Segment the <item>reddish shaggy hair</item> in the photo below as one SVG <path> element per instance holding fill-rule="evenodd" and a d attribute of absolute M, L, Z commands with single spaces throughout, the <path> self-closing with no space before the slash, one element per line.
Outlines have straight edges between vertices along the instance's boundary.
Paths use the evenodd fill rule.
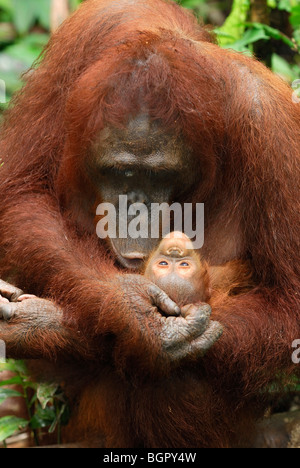
<path fill-rule="evenodd" d="M 106 433 L 107 446 L 187 447 L 227 446 L 240 443 L 249 435 L 254 420 L 263 414 L 268 403 L 262 393 L 266 386 L 300 370 L 291 360 L 293 340 L 300 337 L 300 247 L 299 242 L 300 182 L 300 106 L 293 103 L 290 88 L 257 61 L 229 50 L 221 50 L 191 14 L 170 1 L 157 0 L 133 1 L 88 0 L 52 37 L 38 68 L 27 77 L 27 83 L 15 99 L 2 127 L 0 186 L 0 247 L 3 254 L 2 277 L 9 271 L 20 287 L 60 302 L 70 323 L 75 323 L 80 331 L 99 338 L 99 356 L 103 357 L 107 334 L 118 336 L 109 368 L 101 369 L 101 376 L 88 368 L 83 390 L 77 386 L 75 393 L 81 394 L 76 424 L 80 433 Z M 82 190 L 80 171 L 89 146 L 104 126 L 122 126 L 142 108 L 147 108 L 152 118 L 161 120 L 166 129 L 181 133 L 199 161 L 199 187 L 187 201 L 206 202 L 207 238 L 213 242 L 220 263 L 232 260 L 232 244 L 236 249 L 235 259 L 250 262 L 254 286 L 248 292 L 215 300 L 212 317 L 223 324 L 225 333 L 202 360 L 182 367 L 170 375 L 168 366 L 154 382 L 146 378 L 155 375 L 158 345 L 150 327 L 147 347 L 142 343 L 134 319 L 128 332 L 127 312 L 113 277 L 119 272 L 103 245 L 81 225 L 80 236 L 74 228 L 75 219 L 80 219 L 81 213 L 75 209 L 68 220 L 60 201 Z M 129 367 L 132 380 L 124 378 Z"/>

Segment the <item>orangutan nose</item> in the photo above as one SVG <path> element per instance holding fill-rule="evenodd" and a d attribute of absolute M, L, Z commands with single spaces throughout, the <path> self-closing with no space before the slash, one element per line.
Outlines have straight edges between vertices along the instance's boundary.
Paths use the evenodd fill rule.
<path fill-rule="evenodd" d="M 167 254 L 172 257 L 175 258 L 179 258 L 184 256 L 184 253 L 182 249 L 181 249 L 177 246 L 172 246 L 174 247 L 170 247 L 167 251 Z"/>

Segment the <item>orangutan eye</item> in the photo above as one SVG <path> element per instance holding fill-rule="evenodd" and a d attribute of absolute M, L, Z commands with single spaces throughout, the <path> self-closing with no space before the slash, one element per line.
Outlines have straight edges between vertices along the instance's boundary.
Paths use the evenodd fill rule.
<path fill-rule="evenodd" d="M 180 266 L 185 267 L 189 267 L 189 263 L 185 262 L 181 262 L 180 265 Z"/>
<path fill-rule="evenodd" d="M 168 266 L 168 262 L 166 261 L 161 261 L 159 264 L 159 265 L 164 266 Z"/>

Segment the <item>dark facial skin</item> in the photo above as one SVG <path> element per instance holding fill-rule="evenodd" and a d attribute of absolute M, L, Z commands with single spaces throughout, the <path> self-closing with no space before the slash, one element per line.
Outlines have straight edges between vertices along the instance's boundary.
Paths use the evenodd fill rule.
<path fill-rule="evenodd" d="M 149 208 L 152 203 L 172 203 L 175 199 L 179 201 L 181 195 L 192 187 L 197 177 L 197 168 L 192 157 L 191 153 L 180 137 L 169 134 L 162 130 L 158 123 L 149 120 L 148 116 L 143 114 L 132 120 L 125 129 L 106 129 L 101 132 L 99 139 L 93 147 L 88 162 L 87 171 L 96 193 L 96 200 L 113 204 L 117 212 L 117 227 L 119 220 L 119 195 L 127 195 L 129 205 L 135 203 L 143 203 Z M 129 236 L 121 239 L 117 230 L 117 239 L 109 239 L 110 246 L 120 264 L 126 268 L 138 270 L 142 268 L 144 261 L 154 249 L 157 243 L 157 238 L 151 239 L 150 218 L 146 220 L 149 229 L 149 235 L 147 239 L 140 238 L 136 239 Z M 129 215 L 128 224 L 133 219 Z"/>
<path fill-rule="evenodd" d="M 201 263 L 200 257 L 196 253 L 193 248 L 193 244 L 187 236 L 180 232 L 174 232 L 162 240 L 158 247 L 151 256 L 145 268 L 145 276 L 163 290 L 173 300 L 180 306 L 205 302 L 209 299 L 209 282 L 207 269 L 205 265 Z"/>

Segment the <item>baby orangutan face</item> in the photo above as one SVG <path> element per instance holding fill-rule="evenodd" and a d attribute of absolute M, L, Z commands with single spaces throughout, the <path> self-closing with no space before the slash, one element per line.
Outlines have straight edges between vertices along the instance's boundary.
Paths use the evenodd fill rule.
<path fill-rule="evenodd" d="M 184 234 L 180 232 L 173 232 L 163 239 L 158 247 L 150 257 L 147 263 L 144 275 L 168 294 L 170 298 L 180 306 L 202 302 L 207 302 L 209 298 L 209 279 L 206 264 L 202 263 L 199 256 L 195 251 L 191 240 Z"/>

